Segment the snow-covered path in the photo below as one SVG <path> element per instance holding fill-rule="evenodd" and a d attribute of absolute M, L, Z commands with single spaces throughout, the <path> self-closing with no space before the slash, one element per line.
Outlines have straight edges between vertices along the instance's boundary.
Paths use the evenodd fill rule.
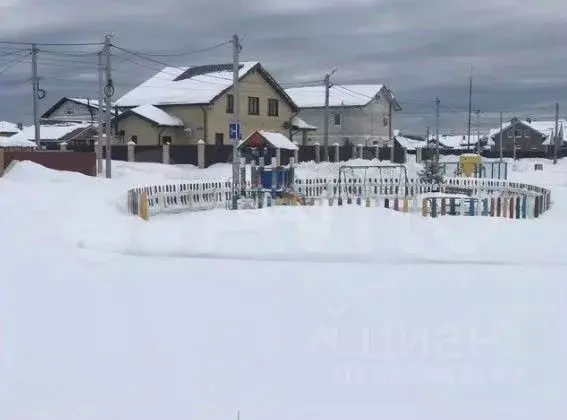
<path fill-rule="evenodd" d="M 448 217 L 434 220 L 376 209 L 279 208 L 261 212 L 210 212 L 161 217 L 145 223 L 122 214 L 116 200 L 133 177 L 112 184 L 23 166 L 0 182 L 0 225 L 4 239 L 0 243 L 0 418 L 13 420 L 74 420 L 233 419 L 239 409 L 241 419 L 450 419 L 564 419 L 567 407 L 562 391 L 567 385 L 567 369 L 563 359 L 567 353 L 565 257 L 561 246 L 565 231 L 567 162 L 555 171 L 514 173 L 518 177 L 553 188 L 554 208 L 539 220 L 512 220 Z"/>

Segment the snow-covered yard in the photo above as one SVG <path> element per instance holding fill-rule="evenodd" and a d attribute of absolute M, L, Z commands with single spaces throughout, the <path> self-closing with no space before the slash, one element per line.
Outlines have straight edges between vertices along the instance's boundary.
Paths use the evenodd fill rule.
<path fill-rule="evenodd" d="M 381 419 L 565 419 L 567 411 L 563 390 L 567 385 L 567 338 L 566 259 L 562 243 L 567 234 L 567 160 L 554 167 L 546 160 L 543 172 L 533 172 L 533 160 L 510 164 L 510 178 L 552 188 L 553 208 L 539 219 L 516 220 L 476 217 L 425 218 L 376 208 L 346 207 L 274 208 L 241 212 L 216 211 L 155 217 L 148 223 L 125 214 L 125 190 L 132 186 L 230 177 L 230 165 L 217 165 L 204 171 L 189 167 L 114 162 L 112 181 L 53 171 L 28 163 L 17 164 L 0 182 L 0 408 L 0 420 L 74 420 L 235 419 L 239 410 L 241 420 Z M 300 176 L 336 174 L 337 164 L 301 164 L 297 171 Z M 419 167 L 411 164 L 408 172 L 415 173 Z"/>

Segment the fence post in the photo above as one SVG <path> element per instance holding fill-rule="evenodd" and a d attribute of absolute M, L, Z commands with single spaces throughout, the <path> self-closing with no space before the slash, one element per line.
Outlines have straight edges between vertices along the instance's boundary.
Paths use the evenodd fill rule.
<path fill-rule="evenodd" d="M 374 147 L 375 151 L 374 152 L 376 161 L 377 160 L 379 160 L 380 154 L 380 146 L 379 144 L 375 144 Z"/>
<path fill-rule="evenodd" d="M 290 159 L 289 170 L 288 174 L 287 185 L 288 187 L 293 189 L 294 188 L 295 180 L 295 160 L 292 156 Z"/>
<path fill-rule="evenodd" d="M 298 149 L 294 150 L 294 156 L 293 156 L 296 163 L 299 163 L 299 143 L 296 141 L 294 141 L 294 143 L 297 148 Z"/>
<path fill-rule="evenodd" d="M 202 139 L 197 142 L 198 163 L 199 170 L 200 169 L 204 169 L 205 167 L 205 143 Z"/>
<path fill-rule="evenodd" d="M 148 197 L 146 192 L 142 191 L 140 198 L 140 211 L 139 213 L 142 219 L 146 221 L 149 219 L 149 212 Z"/>
<path fill-rule="evenodd" d="M 316 163 L 320 163 L 320 145 L 318 142 L 314 144 L 315 156 L 315 161 Z"/>
<path fill-rule="evenodd" d="M 356 159 L 357 157 L 357 147 L 354 143 L 352 146 L 352 155 L 351 159 Z"/>
<path fill-rule="evenodd" d="M 281 150 L 280 148 L 276 148 L 276 166 L 279 167 L 281 166 Z"/>
<path fill-rule="evenodd" d="M 340 162 L 340 147 L 339 143 L 334 143 L 335 153 L 335 161 L 336 163 Z"/>
<path fill-rule="evenodd" d="M 359 144 L 358 147 L 358 157 L 359 159 L 363 159 L 363 154 L 364 156 L 363 150 L 364 152 L 364 146 L 363 144 Z"/>
<path fill-rule="evenodd" d="M 62 142 L 61 144 L 60 142 L 60 150 L 62 151 L 66 151 L 67 149 L 67 144 L 66 142 Z"/>
<path fill-rule="evenodd" d="M 127 156 L 128 162 L 134 162 L 135 160 L 135 149 L 136 143 L 132 141 L 129 141 L 127 145 Z"/>
<path fill-rule="evenodd" d="M 241 158 L 240 161 L 240 183 L 241 195 L 245 197 L 246 187 L 246 158 Z"/>
<path fill-rule="evenodd" d="M 162 163 L 165 164 L 169 164 L 170 150 L 170 148 L 169 143 L 164 143 L 162 146 Z"/>

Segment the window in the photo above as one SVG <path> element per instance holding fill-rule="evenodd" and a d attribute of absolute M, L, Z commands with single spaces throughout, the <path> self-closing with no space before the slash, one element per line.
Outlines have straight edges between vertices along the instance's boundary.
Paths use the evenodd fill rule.
<path fill-rule="evenodd" d="M 334 125 L 338 126 L 341 125 L 341 114 L 337 113 L 335 114 L 334 115 Z"/>
<path fill-rule="evenodd" d="M 248 114 L 251 115 L 259 115 L 260 111 L 259 102 L 259 98 L 257 97 L 248 97 Z"/>
<path fill-rule="evenodd" d="M 272 98 L 268 99 L 268 116 L 278 117 L 279 115 L 279 101 L 276 99 L 270 99 Z"/>
<path fill-rule="evenodd" d="M 525 138 L 529 138 L 531 137 L 531 133 L 530 130 L 525 130 L 524 132 L 524 136 Z"/>
<path fill-rule="evenodd" d="M 234 97 L 232 94 L 228 94 L 226 98 L 226 113 L 234 113 Z"/>
<path fill-rule="evenodd" d="M 131 135 L 130 141 L 136 143 L 138 142 L 138 136 L 136 135 Z"/>
<path fill-rule="evenodd" d="M 171 136 L 163 136 L 162 139 L 162 144 L 171 144 L 172 141 Z"/>
<path fill-rule="evenodd" d="M 511 130 L 509 130 L 507 134 L 508 139 L 509 138 L 513 138 L 513 131 Z"/>
<path fill-rule="evenodd" d="M 218 146 L 222 146 L 224 143 L 224 133 L 215 133 L 215 145 Z"/>

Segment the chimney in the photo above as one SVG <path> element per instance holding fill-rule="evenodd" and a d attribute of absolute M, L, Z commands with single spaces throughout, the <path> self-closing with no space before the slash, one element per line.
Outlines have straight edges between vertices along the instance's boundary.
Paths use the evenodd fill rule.
<path fill-rule="evenodd" d="M 21 131 L 23 130 L 23 124 L 22 122 L 18 122 L 17 124 L 17 128 Z"/>
<path fill-rule="evenodd" d="M 531 117 L 529 117 L 525 120 L 529 123 L 533 122 L 532 121 Z"/>

